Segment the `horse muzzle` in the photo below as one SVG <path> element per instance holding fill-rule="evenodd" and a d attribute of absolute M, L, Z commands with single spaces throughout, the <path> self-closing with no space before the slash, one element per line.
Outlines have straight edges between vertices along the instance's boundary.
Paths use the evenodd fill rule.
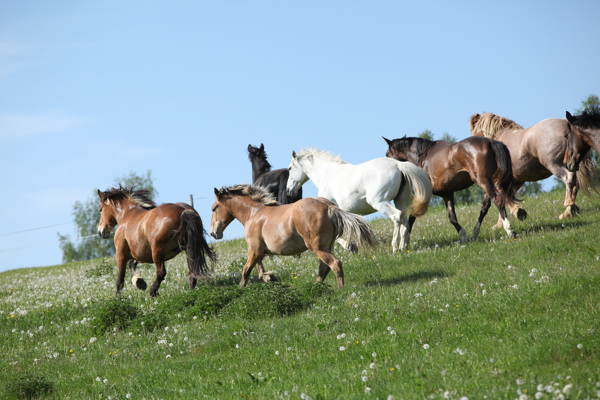
<path fill-rule="evenodd" d="M 221 229 L 217 229 L 219 228 L 212 225 L 211 224 L 210 234 L 212 237 L 218 240 L 222 239 L 223 237 L 223 230 Z"/>
<path fill-rule="evenodd" d="M 100 230 L 99 228 L 98 233 L 98 234 L 101 238 L 106 239 L 110 237 L 110 231 L 104 230 Z"/>

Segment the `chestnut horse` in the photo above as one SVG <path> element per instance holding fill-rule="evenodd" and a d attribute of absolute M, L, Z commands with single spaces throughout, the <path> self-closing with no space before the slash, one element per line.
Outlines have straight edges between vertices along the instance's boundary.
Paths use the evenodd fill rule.
<path fill-rule="evenodd" d="M 306 198 L 287 205 L 280 205 L 266 189 L 258 186 L 241 184 L 219 189 L 214 189 L 216 200 L 212 207 L 212 215 L 210 233 L 215 239 L 221 239 L 226 228 L 235 218 L 244 225 L 245 237 L 248 247 L 248 258 L 243 270 L 240 287 L 245 287 L 252 269 L 257 264 L 259 279 L 266 281 L 276 280 L 272 272 L 264 272 L 262 261 L 265 255 L 295 255 L 310 249 L 320 260 L 318 281 L 323 281 L 331 269 L 336 274 L 338 289 L 344 286 L 344 277 L 341 261 L 333 255 L 332 251 L 336 237 L 345 236 L 350 240 L 363 241 L 372 246 L 374 245 L 374 235 L 370 226 L 363 218 L 340 209 L 325 198 Z"/>
<path fill-rule="evenodd" d="M 252 168 L 252 181 L 254 185 L 260 186 L 265 188 L 274 195 L 280 204 L 287 204 L 292 203 L 302 198 L 302 190 L 300 189 L 296 195 L 289 196 L 286 191 L 286 186 L 289 174 L 288 169 L 284 168 L 272 170 L 270 164 L 267 160 L 267 155 L 264 149 L 262 142 L 259 148 L 248 144 L 248 153 Z"/>
<path fill-rule="evenodd" d="M 600 107 L 596 106 L 585 110 L 581 115 L 572 116 L 569 112 L 566 112 L 566 118 L 568 122 L 567 129 L 564 135 L 567 140 L 567 146 L 564 159 L 564 163 L 570 171 L 577 171 L 579 165 L 581 161 L 588 153 L 591 147 L 600 155 Z"/>
<path fill-rule="evenodd" d="M 576 197 L 579 187 L 586 191 L 597 186 L 593 162 L 590 157 L 584 158 L 580 164 L 577 172 L 568 169 L 564 162 L 567 146 L 565 135 L 569 128 L 567 120 L 553 118 L 545 119 L 526 129 L 509 119 L 490 113 L 475 114 L 470 117 L 470 127 L 471 135 L 488 137 L 503 142 L 509 149 L 511 156 L 515 185 L 518 190 L 525 182 L 542 180 L 554 175 L 563 181 L 566 187 L 566 191 L 564 205 L 566 209 L 559 217 L 561 219 L 571 217 L 579 213 L 579 209 L 575 203 Z M 576 135 L 570 135 L 572 140 Z"/>
<path fill-rule="evenodd" d="M 156 296 L 160 285 L 166 275 L 165 261 L 170 260 L 184 249 L 187 255 L 189 286 L 190 290 L 196 287 L 197 279 L 206 275 L 208 270 L 206 257 L 214 261 L 215 254 L 204 238 L 205 233 L 200 216 L 191 206 L 185 203 L 168 203 L 157 206 L 151 199 L 147 190 L 135 190 L 120 187 L 102 192 L 98 190 L 101 203 L 99 208 L 101 215 L 97 233 L 103 238 L 108 238 L 112 229 L 118 224 L 114 237 L 118 273 L 116 294 L 119 295 L 124 285 L 124 278 L 128 262 L 133 284 L 139 289 L 145 290 L 147 286 L 145 281 L 137 275 L 136 262 L 154 263 L 156 267 L 156 279 L 150 289 L 150 296 Z"/>
<path fill-rule="evenodd" d="M 442 197 L 446 206 L 450 222 L 456 229 L 462 242 L 466 242 L 467 238 L 465 230 L 457 221 L 454 204 L 454 192 L 468 188 L 475 183 L 481 187 L 485 193 L 478 221 L 472 233 L 471 240 L 475 241 L 479 233 L 481 224 L 490 207 L 492 199 L 500 213 L 504 228 L 511 239 L 515 234 L 506 215 L 505 205 L 513 205 L 518 201 L 515 196 L 516 191 L 513 181 L 510 155 L 506 146 L 499 142 L 485 138 L 471 137 L 452 144 L 444 140 L 434 141 L 414 137 L 389 140 L 383 137 L 389 147 L 385 156 L 398 160 L 411 162 L 423 169 L 428 175 L 432 182 L 434 194 Z M 526 211 L 520 207 L 517 216 L 521 219 L 526 218 Z M 413 226 L 415 219 L 412 215 L 409 220 L 409 230 Z"/>

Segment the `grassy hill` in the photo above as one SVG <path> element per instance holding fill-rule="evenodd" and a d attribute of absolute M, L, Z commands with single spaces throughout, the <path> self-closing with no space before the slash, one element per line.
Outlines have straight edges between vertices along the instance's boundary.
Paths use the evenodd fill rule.
<path fill-rule="evenodd" d="M 485 399 L 584 399 L 600 397 L 600 250 L 599 239 L 600 198 L 579 198 L 582 216 L 565 222 L 556 218 L 563 210 L 563 192 L 552 192 L 524 201 L 530 217 L 522 222 L 511 220 L 519 238 L 509 241 L 502 230 L 491 230 L 498 213 L 491 209 L 477 242 L 462 245 L 442 209 L 432 209 L 415 224 L 409 253 L 391 254 L 391 221 L 373 220 L 379 243 L 376 249 L 361 249 L 356 255 L 336 249 L 343 263 L 346 287 L 337 291 L 332 273 L 324 285 L 314 284 L 318 262 L 310 251 L 299 257 L 272 257 L 265 260 L 265 269 L 276 271 L 279 283 L 260 283 L 255 276 L 246 289 L 237 288 L 247 248 L 243 239 L 217 243 L 216 280 L 187 291 L 187 268 L 181 255 L 167 264 L 168 275 L 156 300 L 127 283 L 120 299 L 114 298 L 116 276 L 114 259 L 102 259 L 43 268 L 15 270 L 0 274 L 0 375 L 0 398 L 143 399 L 203 398 L 216 399 Z M 471 231 L 480 210 L 477 205 L 457 208 L 458 220 Z M 154 280 L 154 265 L 141 266 L 141 274 L 149 281 Z"/>

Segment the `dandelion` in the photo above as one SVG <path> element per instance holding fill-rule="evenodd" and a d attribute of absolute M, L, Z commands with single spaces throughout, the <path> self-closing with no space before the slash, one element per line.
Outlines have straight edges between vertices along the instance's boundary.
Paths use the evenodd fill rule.
<path fill-rule="evenodd" d="M 368 377 L 366 376 L 362 376 L 362 380 L 363 382 L 367 382 L 368 381 Z"/>
<path fill-rule="evenodd" d="M 97 379 L 96 380 L 97 382 L 101 382 L 102 380 L 99 376 L 95 378 Z"/>
<path fill-rule="evenodd" d="M 374 359 L 377 355 L 377 353 L 375 352 L 374 353 L 373 351 L 372 356 Z"/>
<path fill-rule="evenodd" d="M 371 389 L 370 387 L 365 387 L 365 393 L 368 393 L 366 394 L 370 393 Z"/>
<path fill-rule="evenodd" d="M 422 346 L 424 347 L 422 348 L 426 350 L 429 349 L 430 345 L 429 347 L 429 344 L 425 344 Z"/>
<path fill-rule="evenodd" d="M 346 347 L 342 346 L 340 346 L 339 349 L 341 351 L 345 351 L 346 349 Z"/>
<path fill-rule="evenodd" d="M 582 349 L 583 345 L 580 343 L 581 344 L 577 344 L 577 348 L 580 349 Z"/>
<path fill-rule="evenodd" d="M 97 339 L 96 337 L 91 337 L 89 342 L 90 344 L 94 343 Z"/>
<path fill-rule="evenodd" d="M 524 381 L 523 380 L 519 378 L 519 379 L 516 380 L 517 385 L 523 385 L 524 383 Z"/>
<path fill-rule="evenodd" d="M 534 396 L 535 399 L 540 399 L 544 396 L 543 393 L 538 391 Z"/>
<path fill-rule="evenodd" d="M 108 379 L 104 378 L 103 381 L 104 384 L 107 384 L 108 383 Z"/>
<path fill-rule="evenodd" d="M 396 334 L 395 330 L 391 330 L 390 333 L 392 335 L 396 335 Z"/>
<path fill-rule="evenodd" d="M 275 351 L 275 355 L 277 355 L 277 356 L 281 353 L 278 351 L 279 350 Z"/>

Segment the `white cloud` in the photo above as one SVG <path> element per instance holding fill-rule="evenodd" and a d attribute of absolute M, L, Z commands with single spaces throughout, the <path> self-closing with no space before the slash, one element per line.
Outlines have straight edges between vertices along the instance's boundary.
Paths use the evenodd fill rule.
<path fill-rule="evenodd" d="M 70 117 L 58 112 L 51 112 L 37 115 L 30 115 L 16 114 L 12 115 L 4 114 L 0 114 L 0 139 L 15 138 L 20 138 L 39 135 L 61 133 L 73 127 L 81 125 L 86 122 L 82 119 Z"/>

